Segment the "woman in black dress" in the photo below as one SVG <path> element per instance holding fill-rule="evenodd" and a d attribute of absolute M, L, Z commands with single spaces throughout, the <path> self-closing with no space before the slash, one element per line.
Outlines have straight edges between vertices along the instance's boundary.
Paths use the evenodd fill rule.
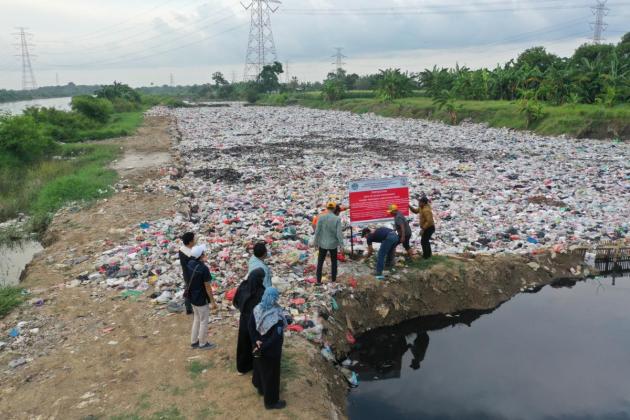
<path fill-rule="evenodd" d="M 253 309 L 260 302 L 265 290 L 263 283 L 265 272 L 261 267 L 250 272 L 247 278 L 239 287 L 233 301 L 234 306 L 240 310 L 240 315 L 236 358 L 237 364 L 237 371 L 241 374 L 245 374 L 253 369 L 253 360 L 252 351 L 253 347 L 248 330 L 248 323 L 252 315 Z"/>

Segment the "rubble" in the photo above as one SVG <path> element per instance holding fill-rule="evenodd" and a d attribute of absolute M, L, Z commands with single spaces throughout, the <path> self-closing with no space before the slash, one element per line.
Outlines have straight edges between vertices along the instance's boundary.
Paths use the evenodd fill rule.
<path fill-rule="evenodd" d="M 629 144 L 542 137 L 532 134 L 469 124 L 455 127 L 431 122 L 297 108 L 246 107 L 235 104 L 227 108 L 153 109 L 151 115 L 175 115 L 181 139 L 176 147 L 181 167 L 162 170 L 163 177 L 148 181 L 143 188 L 148 192 L 179 191 L 180 199 L 172 217 L 148 221 L 126 230 L 128 240 L 117 243 L 106 242 L 108 250 L 87 260 L 93 269 L 67 280 L 69 288 L 84 285 L 121 290 L 121 298 L 147 297 L 160 310 L 177 313 L 182 311 L 183 285 L 177 253 L 180 244 L 178 236 L 187 231 L 196 232 L 199 242 L 208 245 L 213 289 L 223 317 L 239 317 L 226 295 L 245 277 L 253 243 L 263 239 L 272 253 L 267 262 L 274 272 L 273 283 L 283 294 L 282 301 L 296 326 L 290 331 L 322 345 L 322 357 L 336 363 L 334 354 L 322 339 L 322 317 L 339 324 L 331 315 L 340 307 L 334 296 L 341 290 L 357 288 L 357 279 L 372 272 L 368 265 L 348 260 L 339 263 L 339 283 L 314 285 L 316 254 L 308 245 L 312 234 L 311 219 L 331 196 L 343 202 L 350 179 L 408 176 L 413 197 L 425 192 L 432 201 L 437 227 L 434 242 L 437 253 L 495 254 L 500 253 L 528 254 L 547 247 L 559 253 L 574 244 L 630 238 L 630 183 Z M 413 244 L 419 250 L 418 219 L 412 218 Z M 358 253 L 366 250 L 355 228 L 352 239 Z M 358 383 L 356 375 L 344 366 L 342 372 L 352 386 Z M 375 309 L 384 319 L 391 309 L 381 305 Z M 83 255 L 64 262 L 71 265 L 83 263 Z M 347 342 L 353 342 L 352 327 L 339 326 L 347 331 Z M 348 214 L 342 213 L 343 225 L 348 226 Z"/>

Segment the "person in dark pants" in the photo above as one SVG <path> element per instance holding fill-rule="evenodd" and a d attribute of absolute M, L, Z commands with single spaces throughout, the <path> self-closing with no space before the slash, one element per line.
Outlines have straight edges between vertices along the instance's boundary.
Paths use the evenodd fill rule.
<path fill-rule="evenodd" d="M 377 256 L 376 272 L 375 275 L 378 280 L 384 280 L 383 271 L 384 267 L 391 268 L 394 266 L 396 248 L 400 241 L 396 232 L 391 229 L 384 227 L 380 227 L 372 232 L 369 228 L 363 229 L 361 236 L 367 239 L 368 251 L 366 258 L 370 258 L 373 253 L 373 249 L 372 245 L 374 242 L 381 243 Z"/>
<path fill-rule="evenodd" d="M 400 212 L 397 205 L 391 204 L 388 209 L 388 214 L 394 217 L 394 226 L 400 240 L 400 244 L 402 244 L 407 253 L 408 257 L 412 257 L 413 256 L 410 244 L 410 240 L 412 235 L 412 231 L 408 221 L 402 212 Z"/>
<path fill-rule="evenodd" d="M 234 306 L 238 308 L 240 312 L 239 326 L 236 357 L 237 371 L 241 374 L 245 374 L 253 369 L 252 342 L 250 338 L 248 324 L 253 312 L 254 307 L 260 303 L 265 290 L 264 284 L 265 272 L 263 268 L 257 268 L 249 273 L 248 277 L 238 288 L 233 301 Z"/>
<path fill-rule="evenodd" d="M 260 302 L 254 309 L 249 322 L 250 339 L 254 345 L 254 369 L 252 382 L 259 394 L 264 396 L 265 409 L 281 409 L 286 407 L 286 402 L 279 399 L 280 377 L 280 371 L 283 341 L 283 333 L 287 324 L 282 309 L 278 304 L 279 295 L 278 290 L 272 287 L 266 289 Z"/>
<path fill-rule="evenodd" d="M 314 244 L 319 250 L 316 276 L 319 285 L 322 280 L 322 273 L 323 267 L 327 254 L 330 254 L 332 271 L 331 276 L 331 281 L 335 283 L 337 275 L 337 249 L 343 247 L 343 236 L 341 219 L 334 212 L 337 205 L 333 201 L 327 204 L 328 212 L 319 218 L 315 232 Z"/>
<path fill-rule="evenodd" d="M 179 259 L 182 269 L 182 273 L 184 281 L 185 286 L 183 287 L 187 288 L 189 284 L 190 280 L 190 273 L 188 269 L 188 264 L 191 258 L 192 249 L 195 245 L 195 238 L 194 233 L 190 232 L 186 232 L 181 238 L 183 245 L 179 250 Z M 185 303 L 186 314 L 193 314 L 193 310 L 190 301 L 189 297 L 185 297 L 184 303 Z"/>
<path fill-rule="evenodd" d="M 419 207 L 415 208 L 410 206 L 410 210 L 414 213 L 419 214 L 420 218 L 420 223 L 422 231 L 421 238 L 421 243 L 423 254 L 423 259 L 429 259 L 432 255 L 430 240 L 435 231 L 435 225 L 432 210 L 427 197 L 424 196 L 419 199 Z"/>

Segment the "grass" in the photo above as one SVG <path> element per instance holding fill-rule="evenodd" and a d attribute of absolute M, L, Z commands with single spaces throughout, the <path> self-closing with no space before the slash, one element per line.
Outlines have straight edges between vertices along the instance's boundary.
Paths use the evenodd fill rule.
<path fill-rule="evenodd" d="M 203 371 L 214 367 L 214 363 L 211 361 L 203 362 L 196 360 L 189 362 L 187 368 L 187 372 L 188 370 L 190 376 L 193 380 L 198 378 L 203 372 Z"/>
<path fill-rule="evenodd" d="M 427 270 L 434 266 L 439 265 L 444 265 L 447 267 L 453 267 L 456 263 L 456 261 L 446 256 L 435 255 L 428 259 L 419 258 L 415 258 L 408 263 L 407 266 L 414 269 L 419 270 Z"/>
<path fill-rule="evenodd" d="M 590 105 L 579 104 L 559 106 L 544 105 L 544 116 L 528 128 L 542 135 L 560 135 L 564 134 L 579 138 L 620 139 L 630 139 L 630 105 L 625 104 L 610 108 L 599 105 Z M 325 102 L 317 92 L 310 92 L 295 96 L 295 102 L 303 106 L 320 109 L 336 109 L 359 113 L 373 112 L 378 115 L 389 117 L 422 118 L 450 122 L 450 117 L 446 112 L 437 110 L 431 98 L 419 96 L 419 91 L 416 96 L 385 102 L 367 96 L 366 91 L 361 91 L 359 97 L 350 98 L 331 103 Z M 456 105 L 462 107 L 458 113 L 458 121 L 469 119 L 473 121 L 486 123 L 493 127 L 506 127 L 521 130 L 526 129 L 526 122 L 516 102 L 506 101 L 492 101 L 457 101 Z M 283 105 L 277 101 L 269 103 L 264 96 L 260 102 L 264 104 Z"/>
<path fill-rule="evenodd" d="M 62 144 L 58 157 L 23 168 L 7 168 L 0 171 L 0 222 L 15 217 L 22 212 L 33 215 L 31 230 L 39 232 L 43 231 L 53 213 L 66 204 L 73 201 L 87 201 L 109 195 L 111 186 L 117 178 L 115 171 L 105 168 L 120 152 L 115 146 L 91 144 Z M 11 176 L 15 170 L 21 170 L 21 177 Z M 0 238 L 12 236 L 1 234 Z"/>
<path fill-rule="evenodd" d="M 25 298 L 22 292 L 22 288 L 12 287 L 0 287 L 0 318 L 2 318 L 8 314 L 11 310 L 19 305 L 24 302 Z"/>
<path fill-rule="evenodd" d="M 81 131 L 78 136 L 78 140 L 100 140 L 131 135 L 135 133 L 138 127 L 142 124 L 144 117 L 144 110 L 114 114 L 108 123 L 101 127 L 93 129 Z"/>

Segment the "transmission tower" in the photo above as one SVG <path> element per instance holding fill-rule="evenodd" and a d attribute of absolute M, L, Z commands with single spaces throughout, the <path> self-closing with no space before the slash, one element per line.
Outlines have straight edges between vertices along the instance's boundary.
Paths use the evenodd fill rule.
<path fill-rule="evenodd" d="M 281 4 L 280 0 L 253 0 L 247 5 L 240 3 L 246 10 L 250 10 L 251 14 L 250 32 L 249 36 L 244 75 L 244 80 L 253 80 L 257 79 L 263 67 L 277 60 L 276 50 L 271 25 L 271 14 L 276 12 L 280 6 L 273 7 L 269 4 Z"/>
<path fill-rule="evenodd" d="M 342 61 L 345 57 L 346 59 L 348 57 L 342 54 L 342 52 L 343 48 L 342 48 L 336 47 L 338 48 L 334 48 L 337 50 L 336 54 L 331 56 L 337 60 L 331 64 L 334 64 L 337 72 L 339 72 L 346 63 Z"/>
<path fill-rule="evenodd" d="M 19 32 L 14 34 L 19 38 L 19 44 L 16 45 L 20 48 L 20 53 L 17 57 L 21 57 L 22 67 L 22 90 L 27 90 L 36 89 L 37 85 L 32 67 L 31 58 L 35 56 L 30 54 L 29 47 L 29 41 L 32 37 L 32 34 L 28 33 L 24 27 L 18 27 Z"/>
<path fill-rule="evenodd" d="M 600 44 L 604 40 L 603 33 L 606 29 L 608 25 L 604 23 L 604 18 L 608 13 L 610 9 L 606 6 L 607 0 L 597 0 L 596 5 L 592 7 L 592 11 L 595 17 L 595 22 L 590 23 L 593 30 L 593 44 Z"/>
<path fill-rule="evenodd" d="M 173 85 L 174 87 L 174 77 L 172 73 L 170 73 L 170 80 L 169 80 L 171 88 Z"/>
<path fill-rule="evenodd" d="M 284 71 L 285 73 L 285 78 L 286 84 L 289 84 L 291 80 L 290 78 L 289 69 L 289 60 L 286 60 L 285 65 Z"/>

